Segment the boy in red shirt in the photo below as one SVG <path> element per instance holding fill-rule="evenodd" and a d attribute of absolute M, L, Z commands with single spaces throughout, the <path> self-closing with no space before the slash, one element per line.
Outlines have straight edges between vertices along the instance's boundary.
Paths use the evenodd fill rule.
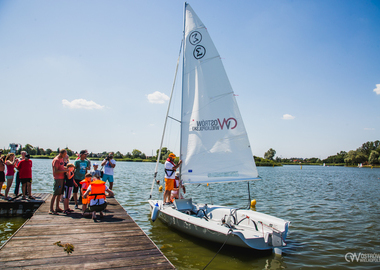
<path fill-rule="evenodd" d="M 25 158 L 25 159 L 20 161 L 17 165 L 18 172 L 20 180 L 22 184 L 22 191 L 23 195 L 22 199 L 26 199 L 26 188 L 27 190 L 29 195 L 29 199 L 35 199 L 32 195 L 31 191 L 32 173 L 32 162 L 30 159 L 30 155 L 26 153 Z"/>

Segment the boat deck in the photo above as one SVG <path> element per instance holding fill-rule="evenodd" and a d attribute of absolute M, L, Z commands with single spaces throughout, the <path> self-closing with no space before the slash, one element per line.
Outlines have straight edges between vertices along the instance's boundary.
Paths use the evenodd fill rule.
<path fill-rule="evenodd" d="M 140 269 L 176 269 L 114 198 L 107 198 L 108 204 L 104 218 L 95 220 L 82 217 L 81 211 L 75 210 L 71 215 L 48 215 L 51 196 L 50 194 L 45 203 L 40 206 L 31 219 L 27 220 L 23 226 L 0 248 L 0 262 L 1 268 L 12 269 L 16 268 L 39 269 L 49 269 L 53 268 L 68 269 L 108 269 L 117 268 Z M 59 241 L 63 244 L 68 243 L 74 245 L 74 251 L 69 255 L 63 248 L 54 244 Z"/>

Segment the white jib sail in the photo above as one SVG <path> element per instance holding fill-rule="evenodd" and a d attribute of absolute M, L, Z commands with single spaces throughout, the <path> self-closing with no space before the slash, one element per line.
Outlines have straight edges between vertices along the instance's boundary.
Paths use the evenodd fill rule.
<path fill-rule="evenodd" d="M 182 178 L 185 184 L 240 181 L 252 180 L 257 178 L 258 174 L 244 125 L 235 98 L 233 91 L 228 79 L 219 55 L 205 27 L 190 6 L 186 3 L 185 10 L 185 36 L 183 57 L 182 102 L 181 135 L 181 158 L 183 162 L 181 170 Z"/>

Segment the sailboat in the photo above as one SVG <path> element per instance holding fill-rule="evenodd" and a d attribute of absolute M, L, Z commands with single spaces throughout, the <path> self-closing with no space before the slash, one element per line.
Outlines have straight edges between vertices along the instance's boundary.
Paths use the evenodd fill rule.
<path fill-rule="evenodd" d="M 185 3 L 184 20 L 184 35 L 182 43 L 182 90 L 181 129 L 180 158 L 182 162 L 180 169 L 180 175 L 184 185 L 214 183 L 237 182 L 248 182 L 249 190 L 249 181 L 260 180 L 253 156 L 244 124 L 231 86 L 219 55 L 205 26 L 187 2 Z M 156 180 L 158 163 L 162 146 L 162 141 L 158 155 L 155 175 L 153 181 L 149 202 L 152 214 L 152 220 L 158 218 L 169 226 L 190 235 L 210 241 L 259 250 L 274 250 L 276 254 L 281 254 L 287 235 L 290 222 L 285 220 L 262 213 L 250 210 L 193 202 L 192 198 L 180 199 L 175 200 L 173 204 L 167 205 L 161 200 L 152 200 L 152 193 Z M 169 102 L 164 131 L 166 126 L 170 106 Z"/>

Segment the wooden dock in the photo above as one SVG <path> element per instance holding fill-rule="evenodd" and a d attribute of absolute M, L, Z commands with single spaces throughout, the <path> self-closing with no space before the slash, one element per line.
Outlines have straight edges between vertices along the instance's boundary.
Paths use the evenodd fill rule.
<path fill-rule="evenodd" d="M 8 194 L 12 198 L 10 201 L 3 198 L 5 197 L 0 197 L 0 217 L 22 216 L 27 217 L 31 217 L 36 210 L 47 200 L 50 194 L 46 193 L 35 193 L 32 195 L 36 198 L 33 200 L 23 200 L 21 194 L 15 198 L 14 194 Z"/>
<path fill-rule="evenodd" d="M 35 213 L 0 249 L 0 269 L 24 268 L 31 269 L 49 269 L 53 268 L 66 269 L 110 269 L 114 268 L 143 269 L 176 269 L 114 198 L 107 198 L 108 205 L 104 217 L 95 221 L 90 218 L 82 218 L 81 211 L 76 210 L 69 215 L 62 214 L 56 215 L 48 214 L 51 196 L 50 194 L 45 203 L 43 203 Z M 68 243 L 74 245 L 74 250 L 70 255 L 61 247 L 54 244 L 59 241 L 63 244 Z"/>

